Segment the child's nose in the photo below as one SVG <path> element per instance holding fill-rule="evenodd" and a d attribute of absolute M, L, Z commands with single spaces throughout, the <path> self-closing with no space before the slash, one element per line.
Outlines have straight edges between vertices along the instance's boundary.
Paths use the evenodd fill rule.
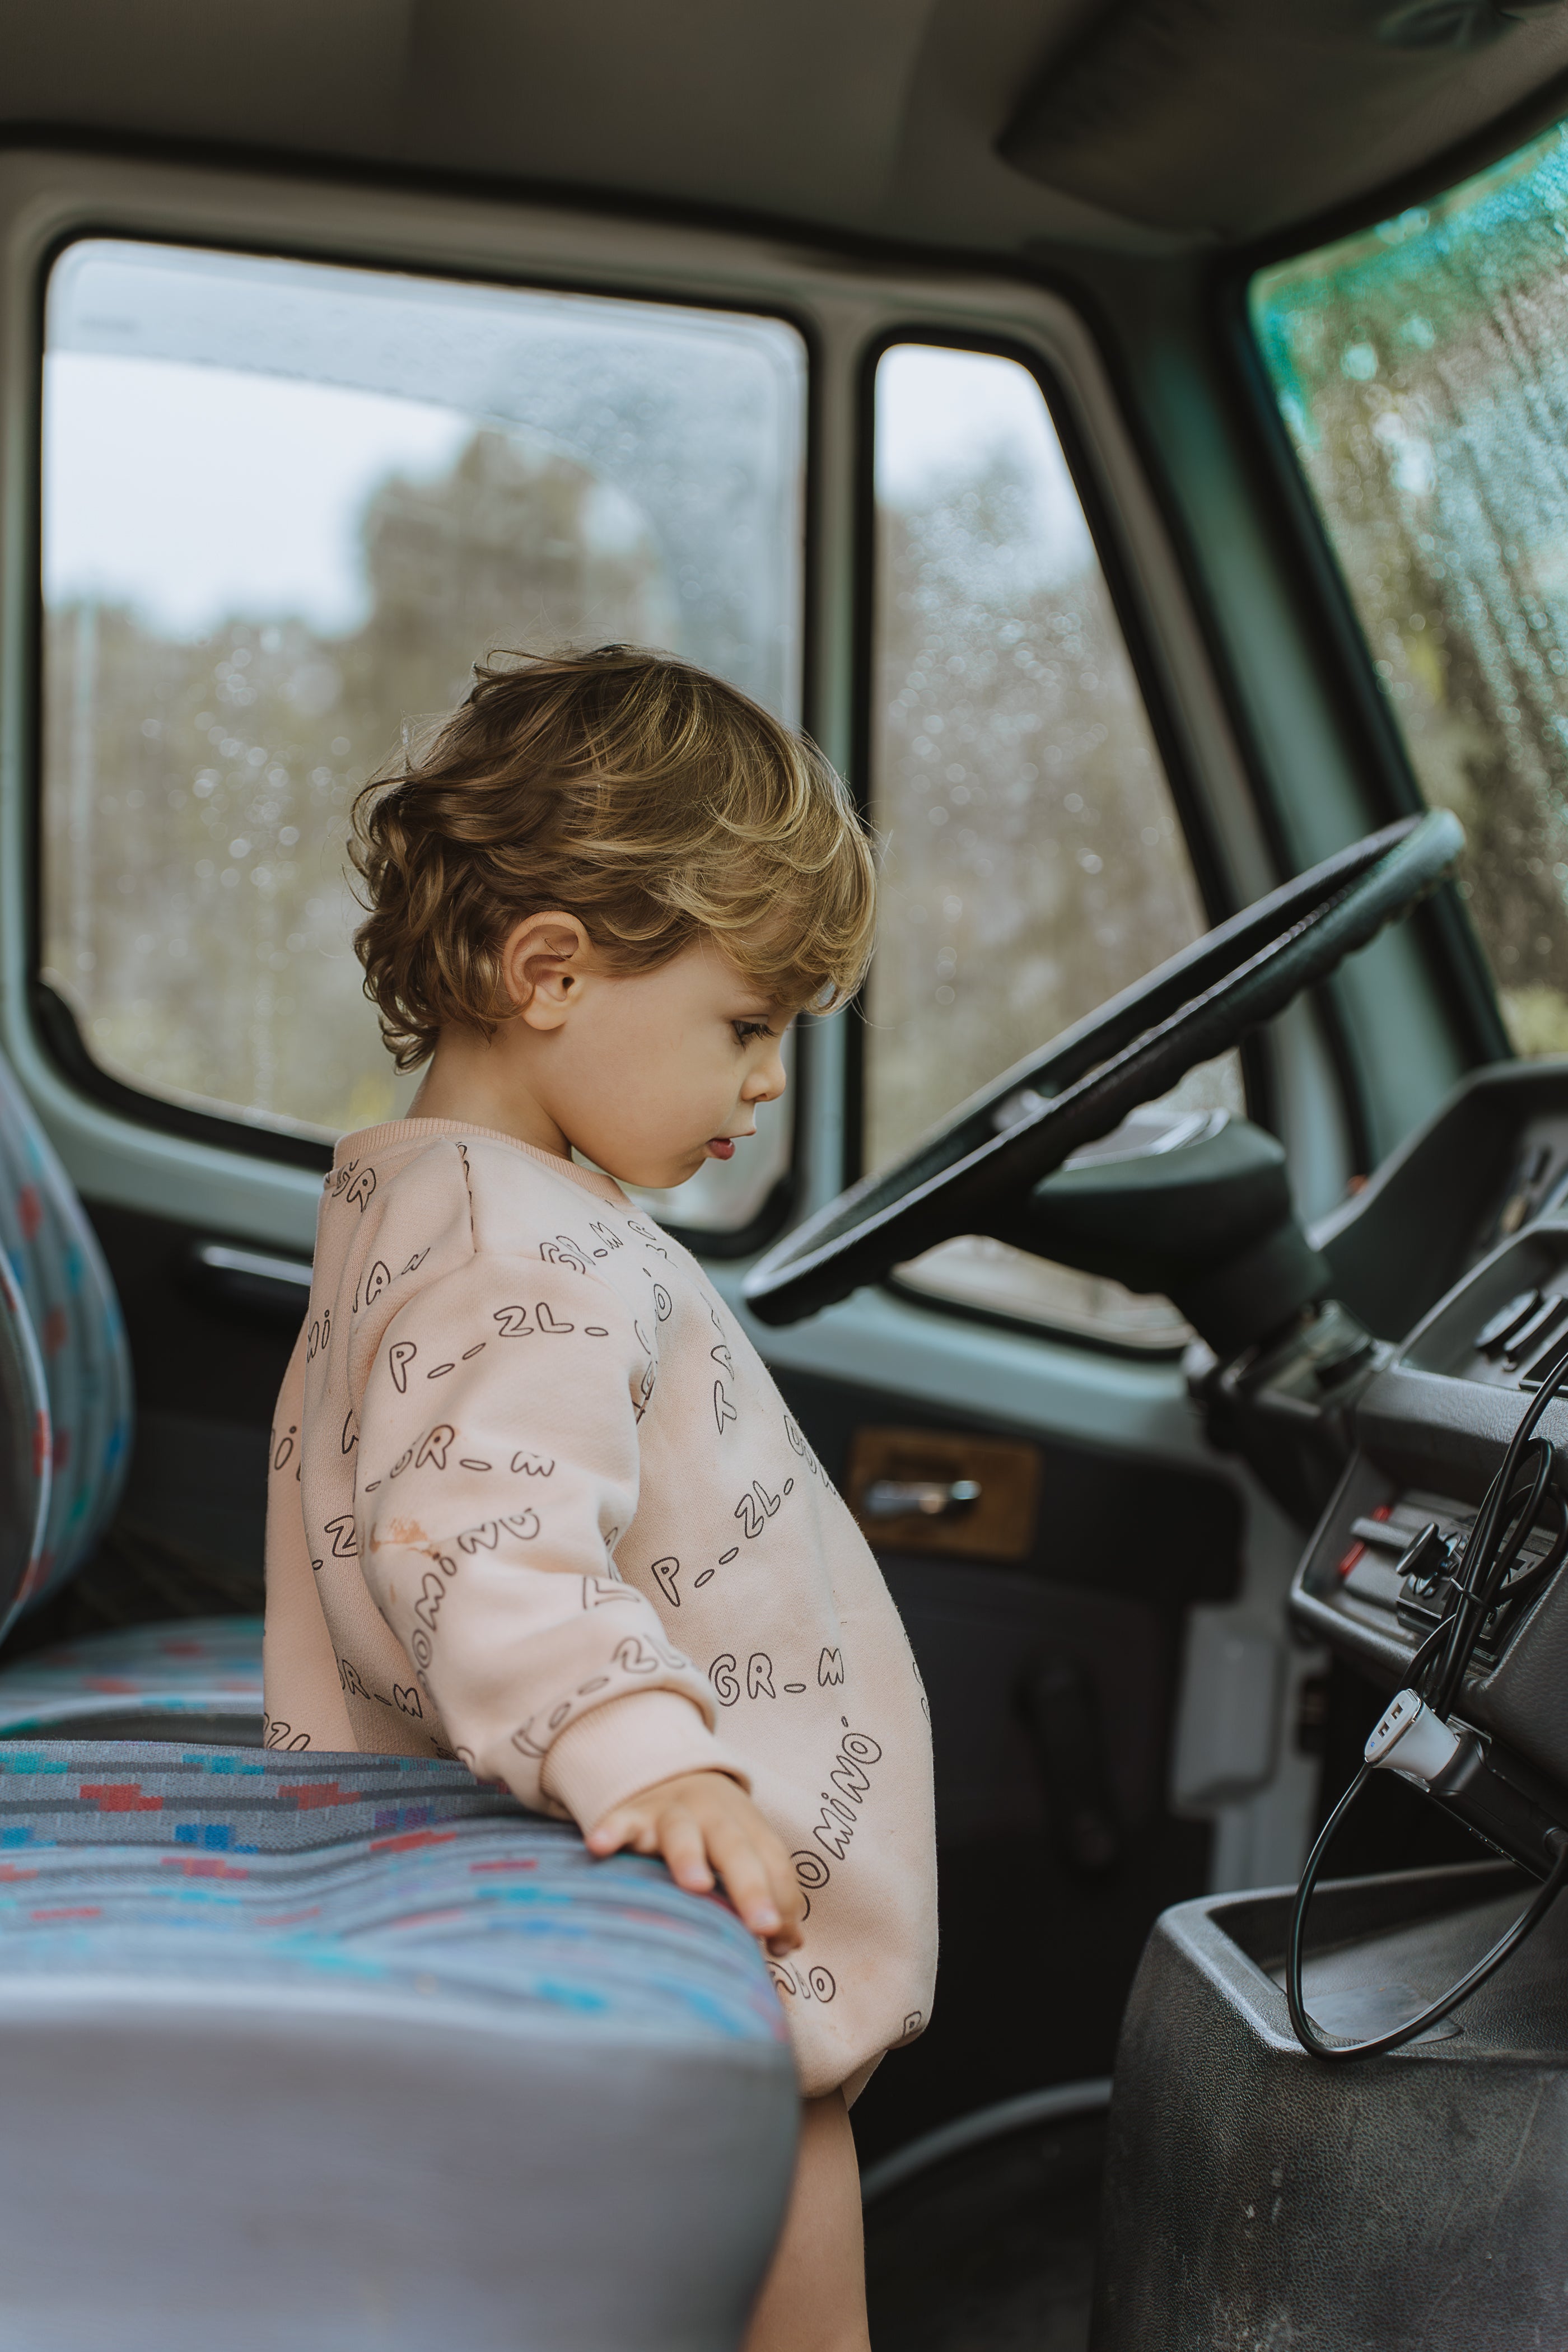
<path fill-rule="evenodd" d="M 775 1052 L 749 1076 L 742 1087 L 742 1098 L 750 1102 L 773 1101 L 783 1094 L 787 1083 L 787 1076 L 780 1055 Z"/>

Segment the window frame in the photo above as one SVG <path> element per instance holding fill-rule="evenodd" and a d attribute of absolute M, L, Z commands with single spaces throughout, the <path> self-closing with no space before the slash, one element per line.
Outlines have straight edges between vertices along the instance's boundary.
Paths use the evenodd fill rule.
<path fill-rule="evenodd" d="M 879 352 L 899 340 L 944 341 L 1016 358 L 1056 388 L 1045 394 L 1079 487 L 1173 784 L 1191 845 L 1212 841 L 1212 865 L 1198 885 L 1219 908 L 1243 904 L 1274 885 L 1279 874 L 1200 624 L 1190 583 L 1082 309 L 1036 274 L 964 268 L 897 249 L 855 254 L 743 223 L 722 226 L 627 206 L 553 204 L 356 174 L 283 173 L 205 161 L 156 160 L 34 140 L 0 148 L 0 394 L 9 424 L 0 466 L 0 1034 L 79 1188 L 89 1195 L 298 1250 L 310 1246 L 321 1160 L 280 1156 L 267 1130 L 217 1119 L 218 1133 L 178 1134 L 168 1105 L 133 1113 L 68 1071 L 41 1029 L 30 979 L 37 953 L 39 611 L 37 464 L 43 288 L 54 257 L 81 236 L 125 236 L 782 318 L 804 337 L 807 364 L 802 688 L 804 722 L 863 795 L 867 788 L 868 551 L 872 488 L 865 411 Z M 774 1213 L 808 1213 L 843 1188 L 851 1166 L 853 1017 L 804 1024 L 790 1197 Z M 718 1255 L 726 1237 L 691 1236 L 706 1255 Z M 729 1243 L 753 1249 L 763 1237 L 755 1230 Z"/>

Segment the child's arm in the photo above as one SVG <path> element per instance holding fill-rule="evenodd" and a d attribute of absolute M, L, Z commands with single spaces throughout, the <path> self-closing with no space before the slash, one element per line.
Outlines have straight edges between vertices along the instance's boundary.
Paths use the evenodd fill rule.
<path fill-rule="evenodd" d="M 593 1275 L 540 1259 L 478 1256 L 418 1291 L 387 1325 L 363 1381 L 357 1427 L 342 1433 L 357 1451 L 356 1528 L 364 1582 L 414 1663 L 455 1747 L 478 1775 L 503 1779 L 524 1801 L 602 1832 L 637 1804 L 637 1824 L 595 1852 L 654 1837 L 647 1850 L 675 1853 L 694 1886 L 710 1864 L 763 1909 L 758 1874 L 782 1923 L 799 1899 L 770 1832 L 743 1793 L 748 1774 L 712 1735 L 717 1710 L 709 1681 L 670 1642 L 650 1601 L 618 1578 L 610 1555 L 637 1507 L 637 1418 L 651 1365 L 642 1337 L 617 1293 Z M 657 1792 L 696 1782 L 697 1796 L 672 1802 Z"/>

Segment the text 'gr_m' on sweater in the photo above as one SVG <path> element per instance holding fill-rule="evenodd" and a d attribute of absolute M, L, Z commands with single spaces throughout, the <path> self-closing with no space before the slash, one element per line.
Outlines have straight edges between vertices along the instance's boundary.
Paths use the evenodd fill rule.
<path fill-rule="evenodd" d="M 279 1402 L 270 1454 L 265 1680 L 268 1745 L 296 1749 L 451 1755 L 533 1808 L 590 1827 L 618 1801 L 677 1774 L 718 1768 L 742 1782 L 790 1853 L 810 1904 L 802 1948 L 773 1966 L 806 2095 L 858 2084 L 882 2053 L 922 2031 L 931 2006 L 937 1938 L 930 1718 L 910 1650 L 878 1565 L 737 1321 L 694 1259 L 604 1176 L 500 1134 L 447 1120 L 415 1118 L 351 1135 L 339 1145 L 320 1210 L 311 1300 Z"/>

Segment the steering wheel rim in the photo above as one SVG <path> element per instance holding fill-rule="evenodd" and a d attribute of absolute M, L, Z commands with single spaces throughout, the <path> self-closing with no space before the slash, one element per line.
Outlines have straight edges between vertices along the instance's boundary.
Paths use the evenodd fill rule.
<path fill-rule="evenodd" d="M 1073 1152 L 1110 1133 L 1131 1109 L 1167 1092 L 1188 1069 L 1229 1050 L 1430 893 L 1450 874 L 1464 846 L 1464 830 L 1453 814 L 1439 809 L 1364 837 L 1229 919 L 975 1094 L 891 1169 L 862 1180 L 789 1234 L 757 1263 L 744 1284 L 747 1304 L 762 1322 L 778 1327 L 816 1312 L 947 1239 L 982 1231 L 992 1202 L 1011 1198 L 1049 1174 Z M 998 1108 L 1028 1090 L 1042 1099 L 998 1127 Z"/>

